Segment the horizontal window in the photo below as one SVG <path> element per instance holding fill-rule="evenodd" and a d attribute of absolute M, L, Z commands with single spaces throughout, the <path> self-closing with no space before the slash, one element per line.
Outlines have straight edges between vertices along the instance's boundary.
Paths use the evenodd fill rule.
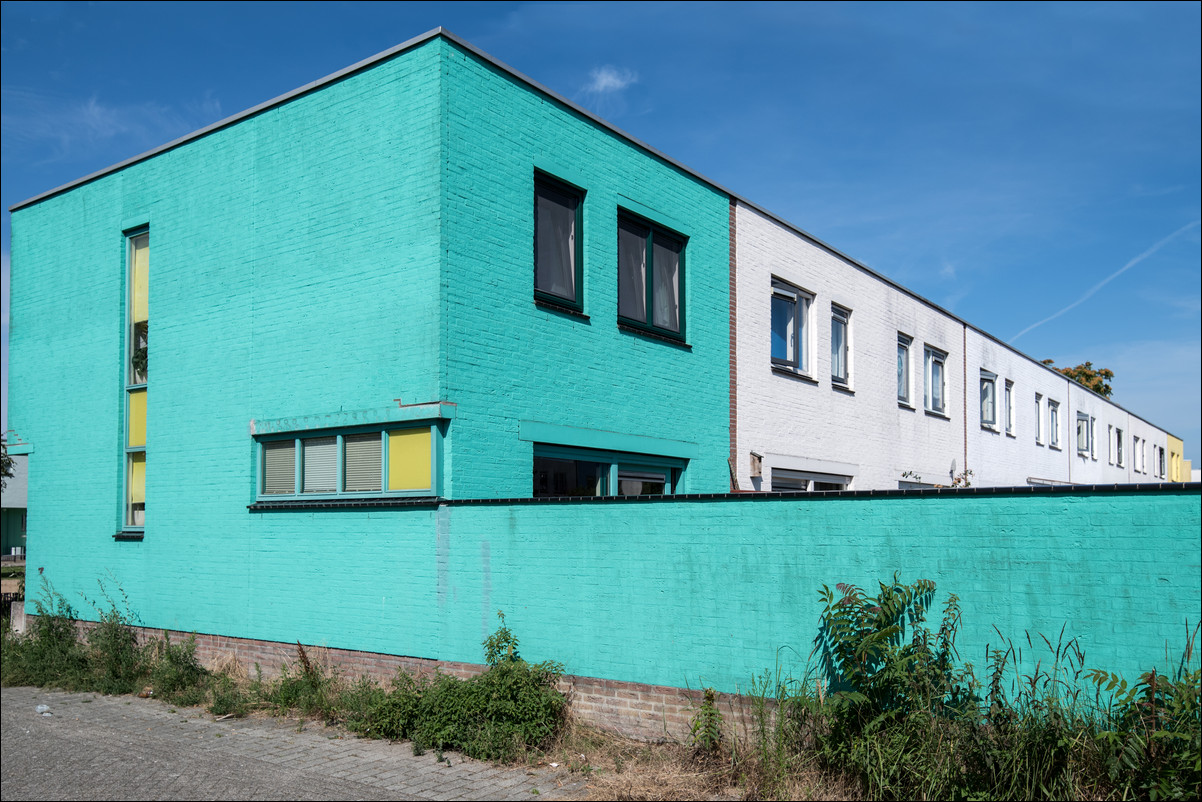
<path fill-rule="evenodd" d="M 536 444 L 534 453 L 532 493 L 534 497 L 574 496 L 579 497 L 614 496 L 670 495 L 674 493 L 686 460 L 650 455 L 562 447 L 548 444 Z"/>
<path fill-rule="evenodd" d="M 807 472 L 777 468 L 773 468 L 771 472 L 771 491 L 804 491 L 808 492 L 831 491 L 839 491 L 848 489 L 852 480 L 850 476 L 831 474 Z"/>
<path fill-rule="evenodd" d="M 273 497 L 366 497 L 386 495 L 434 495 L 435 433 L 434 427 L 423 426 L 400 429 L 352 432 L 301 437 L 275 437 L 261 441 L 259 495 Z"/>

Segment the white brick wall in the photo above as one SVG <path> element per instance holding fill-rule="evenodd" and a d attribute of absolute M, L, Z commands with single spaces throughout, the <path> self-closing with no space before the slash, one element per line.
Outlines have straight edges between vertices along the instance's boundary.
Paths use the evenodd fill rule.
<path fill-rule="evenodd" d="M 1021 486 L 1031 479 L 1092 484 L 1157 481 L 1154 446 L 1167 447 L 1167 434 L 1031 359 L 894 286 L 753 209 L 739 203 L 736 213 L 736 352 L 737 366 L 736 471 L 742 489 L 769 490 L 773 467 L 853 476 L 851 489 L 897 489 L 904 472 L 913 472 L 926 484 L 949 484 L 953 475 L 970 468 L 974 486 Z M 813 294 L 808 323 L 811 371 L 805 376 L 792 376 L 772 367 L 770 352 L 771 287 L 774 277 Z M 851 309 L 851 382 L 846 392 L 831 380 L 831 304 Z M 931 414 L 924 409 L 924 349 L 929 345 L 947 354 L 945 415 Z M 910 336 L 910 406 L 898 403 L 896 363 L 898 333 Z M 981 424 L 980 381 L 982 368 L 996 375 L 997 423 L 993 428 Z M 1077 453 L 1076 416 L 1079 410 L 1093 418 L 1096 441 L 1090 454 Z M 1125 467 L 1109 465 L 1108 425 L 1124 429 Z M 1047 430 L 1049 400 L 1059 404 L 1059 448 L 1052 448 Z M 1133 435 L 1146 442 L 1147 473 L 1134 471 Z M 1006 433 L 1005 382 L 1012 382 L 1013 428 Z M 1036 393 L 1042 395 L 1043 443 L 1036 443 Z M 751 477 L 751 452 L 762 455 L 761 478 Z"/>

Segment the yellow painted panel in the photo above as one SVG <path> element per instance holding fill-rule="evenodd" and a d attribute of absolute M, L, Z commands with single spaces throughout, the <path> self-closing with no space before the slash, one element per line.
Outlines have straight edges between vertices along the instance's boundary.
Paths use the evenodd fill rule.
<path fill-rule="evenodd" d="M 146 446 L 146 390 L 140 390 L 129 393 L 128 447 Z"/>
<path fill-rule="evenodd" d="M 131 453 L 129 457 L 129 475 L 128 479 L 129 503 L 134 504 L 145 503 L 145 453 Z"/>
<path fill-rule="evenodd" d="M 388 490 L 418 490 L 431 488 L 431 433 L 429 429 L 408 429 L 388 432 Z"/>
<path fill-rule="evenodd" d="M 148 320 L 148 266 L 149 234 L 143 234 L 131 239 L 132 283 L 132 319 L 134 323 Z"/>

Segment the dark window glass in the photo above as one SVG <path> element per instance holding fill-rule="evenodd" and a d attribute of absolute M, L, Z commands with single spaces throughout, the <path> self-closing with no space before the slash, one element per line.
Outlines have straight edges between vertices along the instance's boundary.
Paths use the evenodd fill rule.
<path fill-rule="evenodd" d="M 605 495 L 609 464 L 579 460 L 549 458 L 536 456 L 534 460 L 533 473 L 533 497 L 552 496 L 596 496 Z"/>
<path fill-rule="evenodd" d="M 578 283 L 579 269 L 578 231 L 580 195 L 546 181 L 538 181 L 535 186 L 535 290 L 572 302 L 580 302 Z"/>

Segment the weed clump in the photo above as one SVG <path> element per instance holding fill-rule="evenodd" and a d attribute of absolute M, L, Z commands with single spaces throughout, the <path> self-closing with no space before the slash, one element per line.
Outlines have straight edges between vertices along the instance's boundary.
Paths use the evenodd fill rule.
<path fill-rule="evenodd" d="M 499 611 L 500 627 L 483 643 L 489 668 L 481 674 L 465 679 L 439 673 L 433 678 L 415 677 L 402 671 L 394 678 L 392 689 L 371 707 L 358 730 L 368 736 L 395 740 L 412 739 L 416 754 L 428 749 L 455 749 L 473 758 L 512 761 L 525 751 L 546 744 L 559 730 L 565 720 L 567 701 L 555 687 L 564 670 L 562 664 L 547 662 L 530 665 L 518 656 L 518 642 Z"/>

